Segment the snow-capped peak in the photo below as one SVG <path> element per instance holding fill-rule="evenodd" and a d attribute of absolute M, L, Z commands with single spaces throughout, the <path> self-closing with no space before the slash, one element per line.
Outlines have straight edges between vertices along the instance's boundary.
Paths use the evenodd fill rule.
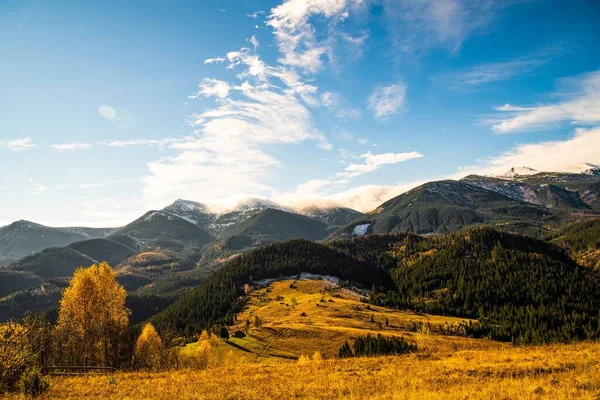
<path fill-rule="evenodd" d="M 600 175 L 600 166 L 589 163 L 583 163 L 577 165 L 571 166 L 566 169 L 565 172 L 576 174 L 595 175 Z"/>
<path fill-rule="evenodd" d="M 178 199 L 173 203 L 169 206 L 166 208 L 170 208 L 183 209 L 192 210 L 202 212 L 209 212 L 207 206 L 201 203 L 196 202 L 188 200 L 180 199 Z"/>
<path fill-rule="evenodd" d="M 272 201 L 267 199 L 255 198 L 249 198 L 238 203 L 230 212 L 243 212 L 251 210 L 255 210 L 274 209 L 286 211 L 291 211 L 286 207 L 282 206 Z"/>
<path fill-rule="evenodd" d="M 491 175 L 491 177 L 494 177 L 507 179 L 514 178 L 520 176 L 525 176 L 534 175 L 540 172 L 536 170 L 528 167 L 522 166 L 520 167 L 513 167 L 509 170 L 502 174 L 498 175 Z"/>

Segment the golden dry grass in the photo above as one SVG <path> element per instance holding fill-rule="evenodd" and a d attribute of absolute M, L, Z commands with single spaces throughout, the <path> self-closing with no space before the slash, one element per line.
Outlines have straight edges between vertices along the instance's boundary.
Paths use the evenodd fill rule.
<path fill-rule="evenodd" d="M 210 341 L 214 353 L 211 359 L 212 367 L 205 370 L 184 370 L 155 373 L 117 373 L 112 380 L 105 376 L 54 377 L 48 398 L 57 399 L 97 398 L 102 399 L 289 399 L 294 398 L 319 399 L 600 399 L 600 342 L 532 347 L 516 347 L 492 341 L 440 335 L 436 333 L 437 325 L 461 320 L 443 317 L 423 315 L 370 306 L 370 311 L 353 291 L 335 287 L 326 281 L 301 281 L 290 287 L 291 281 L 282 281 L 252 293 L 249 306 L 239 315 L 237 324 L 229 331 L 244 330 L 246 318 L 251 321 L 251 328 L 247 337 Z M 369 332 L 403 336 L 419 346 L 419 353 L 404 356 L 348 359 L 342 360 L 333 358 L 344 341 Z M 413 322 L 430 322 L 434 333 L 407 332 Z M 317 351 L 325 356 L 325 361 L 296 360 L 301 356 L 311 356 Z M 189 357 L 198 354 L 198 345 L 194 343 L 185 347 L 182 352 Z M 260 327 L 253 326 L 256 314 L 263 323 Z M 390 324 L 385 326 L 386 317 Z"/>
<path fill-rule="evenodd" d="M 598 399 L 600 395 L 600 343 L 584 343 L 575 345 L 559 345 L 540 347 L 502 347 L 494 349 L 464 350 L 448 354 L 432 354 L 424 358 L 419 353 L 407 356 L 332 360 L 304 363 L 284 363 L 269 365 L 255 363 L 243 364 L 230 368 L 219 368 L 200 371 L 192 370 L 158 373 L 122 373 L 115 375 L 116 383 L 110 384 L 108 378 L 100 376 L 61 378 L 53 378 L 50 399 L 77 399 L 86 398 L 119 399 L 288 399 L 296 398 L 323 399 Z"/>
<path fill-rule="evenodd" d="M 403 336 L 408 340 L 419 345 L 434 347 L 445 346 L 453 351 L 465 348 L 499 346 L 496 342 L 484 341 L 455 337 L 444 337 L 436 335 L 418 335 L 410 331 L 414 323 L 430 323 L 435 333 L 438 326 L 447 323 L 460 323 L 465 319 L 427 315 L 373 306 L 360 302 L 360 296 L 351 290 L 340 288 L 325 280 L 307 280 L 295 282 L 294 287 L 290 287 L 291 281 L 287 280 L 273 283 L 269 288 L 257 290 L 250 295 L 249 306 L 238 317 L 238 323 L 229 329 L 231 334 L 237 331 L 244 331 L 246 320 L 250 321 L 251 330 L 245 338 L 231 338 L 230 343 L 236 346 L 240 356 L 249 361 L 264 362 L 283 362 L 296 359 L 302 355 L 311 355 L 317 350 L 328 358 L 336 356 L 341 345 L 361 335 L 381 333 L 387 335 Z M 254 323 L 257 315 L 262 325 L 257 328 Z"/>

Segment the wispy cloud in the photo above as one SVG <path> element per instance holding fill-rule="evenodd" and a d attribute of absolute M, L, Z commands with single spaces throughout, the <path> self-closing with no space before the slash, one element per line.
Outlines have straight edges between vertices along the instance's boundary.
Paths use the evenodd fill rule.
<path fill-rule="evenodd" d="M 227 98 L 231 89 L 228 83 L 217 79 L 204 78 L 199 86 L 199 91 L 189 97 L 193 99 L 197 99 L 203 97 L 217 97 L 222 99 Z"/>
<path fill-rule="evenodd" d="M 473 87 L 492 82 L 503 81 L 522 78 L 538 69 L 549 62 L 563 51 L 557 47 L 553 47 L 545 49 L 511 60 L 499 62 L 479 64 L 459 71 L 443 74 L 434 78 L 434 80 L 456 89 L 465 89 L 465 87 Z"/>
<path fill-rule="evenodd" d="M 600 123 L 600 70 L 576 77 L 561 80 L 561 83 L 564 89 L 555 94 L 563 100 L 551 104 L 530 106 L 516 106 L 508 104 L 494 108 L 499 114 L 482 121 L 485 124 L 490 124 L 495 132 L 502 134 L 544 128 L 562 122 L 569 122 L 573 124 L 591 125 Z"/>
<path fill-rule="evenodd" d="M 32 196 L 38 196 L 44 194 L 48 190 L 47 186 L 40 184 L 33 184 L 30 188 L 28 194 Z"/>
<path fill-rule="evenodd" d="M 36 146 L 31 138 L 17 138 L 19 139 L 14 139 L 6 141 L 0 141 L 0 148 L 5 148 L 15 152 L 22 151 L 32 148 Z"/>
<path fill-rule="evenodd" d="M 255 195 L 273 190 L 262 181 L 273 173 L 273 169 L 280 166 L 280 162 L 264 150 L 264 146 L 298 143 L 307 140 L 314 140 L 323 150 L 332 148 L 324 136 L 313 126 L 311 114 L 304 103 L 313 101 L 312 96 L 316 88 L 306 84 L 292 71 L 283 67 L 266 65 L 250 48 L 228 54 L 232 69 L 242 66 L 243 70 L 237 76 L 244 81 L 238 85 L 216 80 L 203 80 L 199 91 L 192 96 L 213 98 L 218 102 L 216 107 L 191 116 L 190 122 L 197 130 L 195 136 L 185 141 L 170 146 L 180 153 L 173 157 L 167 157 L 148 165 L 150 174 L 144 178 L 145 186 L 145 199 L 150 204 L 163 204 L 175 197 L 185 197 L 199 199 L 208 202 L 215 202 L 240 193 Z"/>
<path fill-rule="evenodd" d="M 375 117 L 379 119 L 383 119 L 399 112 L 404 107 L 407 88 L 403 82 L 398 82 L 389 86 L 379 86 L 374 89 L 368 99 L 368 106 L 373 112 Z"/>
<path fill-rule="evenodd" d="M 260 10 L 252 13 L 248 13 L 247 12 L 246 17 L 250 18 L 255 19 L 259 18 L 261 15 L 265 15 L 265 11 Z"/>
<path fill-rule="evenodd" d="M 402 1 L 392 0 L 383 0 L 388 29 L 392 37 L 395 51 L 418 56 L 435 47 L 445 48 L 452 53 L 458 52 L 466 38 L 476 32 L 486 29 L 503 9 L 521 1 L 515 0 L 507 0 L 503 1 L 485 0 L 474 1 L 466 0 L 406 0 Z"/>
<path fill-rule="evenodd" d="M 160 147 L 167 146 L 171 146 L 176 143 L 180 143 L 189 140 L 189 137 L 180 138 L 169 137 L 161 139 L 145 139 L 123 140 L 116 140 L 100 142 L 98 143 L 103 146 L 114 147 L 146 146 L 149 147 L 157 146 Z"/>
<path fill-rule="evenodd" d="M 463 167 L 455 177 L 461 177 L 472 173 L 481 174 L 495 174 L 502 173 L 513 167 L 526 166 L 541 171 L 563 171 L 572 166 L 585 163 L 600 165 L 600 127 L 588 128 L 590 129 L 577 128 L 572 136 L 564 140 L 546 141 L 518 145 L 508 151 L 496 156 L 481 160 L 480 164 L 472 166 Z"/>
<path fill-rule="evenodd" d="M 64 151 L 85 150 L 89 149 L 93 146 L 92 145 L 88 143 L 81 143 L 74 142 L 70 143 L 60 144 L 51 145 L 52 148 L 58 150 Z"/>
<path fill-rule="evenodd" d="M 359 109 L 355 108 L 347 107 L 344 102 L 340 95 L 330 92 L 323 92 L 320 97 L 321 102 L 336 118 L 342 121 L 356 120 L 361 118 L 361 113 Z"/>

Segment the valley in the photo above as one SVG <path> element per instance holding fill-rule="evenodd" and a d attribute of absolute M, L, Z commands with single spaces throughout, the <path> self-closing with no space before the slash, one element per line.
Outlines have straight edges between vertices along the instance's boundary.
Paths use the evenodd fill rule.
<path fill-rule="evenodd" d="M 489 226 L 502 231 L 513 232 L 544 239 L 551 239 L 564 227 L 577 221 L 600 217 L 599 199 L 600 171 L 589 164 L 565 172 L 555 173 L 535 171 L 527 168 L 514 169 L 500 176 L 468 176 L 459 181 L 443 181 L 427 183 L 392 199 L 366 214 L 343 207 L 304 207 L 296 210 L 267 200 L 249 199 L 224 212 L 216 213 L 203 204 L 180 199 L 161 210 L 150 211 L 124 227 L 111 229 L 71 228 L 52 228 L 24 221 L 20 221 L 0 229 L 0 259 L 11 261 L 17 249 L 27 256 L 0 267 L 0 320 L 20 317 L 27 311 L 47 312 L 56 309 L 58 296 L 66 283 L 65 279 L 77 268 L 106 260 L 117 269 L 120 281 L 133 297 L 159 296 L 162 304 L 169 304 L 205 279 L 227 262 L 253 249 L 273 243 L 299 238 L 326 242 L 372 234 L 411 232 L 423 235 L 443 235 L 475 226 Z M 595 243 L 585 254 L 579 249 L 579 257 L 585 265 L 594 267 L 599 261 Z"/>
<path fill-rule="evenodd" d="M 439 329 L 465 321 L 457 318 L 418 314 L 365 304 L 352 288 L 343 288 L 323 276 L 322 279 L 278 280 L 250 292 L 248 306 L 236 317 L 237 323 L 229 327 L 229 340 L 210 339 L 212 351 L 210 364 L 207 369 L 184 369 L 160 372 L 121 372 L 111 376 L 53 377 L 49 396 L 58 399 L 72 399 L 88 397 L 142 399 L 156 399 L 176 397 L 180 399 L 200 399 L 246 398 L 250 399 L 317 398 L 390 399 L 394 398 L 419 399 L 471 398 L 475 399 L 514 398 L 595 399 L 600 393 L 596 378 L 600 372 L 600 345 L 594 342 L 517 347 L 489 340 L 446 334 Z M 403 337 L 418 346 L 419 352 L 409 355 L 337 359 L 338 348 L 344 343 L 367 333 Z M 182 357 L 194 358 L 199 352 L 200 341 L 181 348 Z M 236 332 L 247 330 L 245 337 L 236 337 Z M 322 355 L 322 359 L 313 356 L 317 352 Z M 248 330 L 245 320 L 252 321 Z M 254 324 L 257 316 L 261 322 Z"/>

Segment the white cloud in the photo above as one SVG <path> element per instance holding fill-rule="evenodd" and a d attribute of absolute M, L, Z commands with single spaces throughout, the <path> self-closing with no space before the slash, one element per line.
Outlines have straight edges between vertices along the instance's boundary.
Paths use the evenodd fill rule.
<path fill-rule="evenodd" d="M 405 104 L 406 86 L 403 82 L 398 82 L 389 86 L 379 86 L 374 89 L 368 99 L 369 107 L 373 112 L 376 118 L 381 119 L 391 116 L 402 110 Z"/>
<path fill-rule="evenodd" d="M 563 100 L 552 104 L 523 107 L 506 104 L 500 107 L 496 107 L 495 110 L 508 115 L 497 115 L 493 118 L 482 122 L 493 125 L 493 130 L 498 133 L 508 133 L 543 128 L 565 121 L 575 124 L 600 124 L 600 70 L 580 76 L 562 80 L 562 84 L 567 90 L 557 93 Z"/>
<path fill-rule="evenodd" d="M 227 97 L 231 88 L 228 83 L 220 80 L 214 79 L 204 78 L 199 86 L 200 90 L 196 93 L 189 97 L 195 99 L 202 97 L 217 97 L 222 99 Z"/>
<path fill-rule="evenodd" d="M 245 80 L 239 85 L 231 85 L 224 82 L 218 83 L 214 80 L 202 81 L 208 83 L 195 96 L 214 97 L 218 100 L 217 107 L 191 116 L 190 123 L 198 129 L 196 135 L 181 142 L 172 144 L 171 148 L 180 152 L 175 156 L 164 158 L 148 165 L 149 175 L 144 178 L 145 187 L 144 194 L 147 205 L 163 205 L 178 197 L 199 199 L 209 203 L 221 202 L 240 193 L 247 193 L 254 196 L 273 190 L 262 181 L 271 175 L 280 162 L 264 150 L 264 146 L 298 143 L 307 140 L 314 140 L 322 149 L 331 149 L 330 145 L 322 134 L 313 127 L 311 114 L 302 101 L 312 92 L 295 74 L 284 68 L 267 66 L 248 49 L 230 53 L 228 57 L 234 68 L 240 65 L 247 67 L 238 75 L 241 79 L 253 79 L 255 84 Z M 284 86 L 270 84 L 270 78 L 277 78 Z"/>
<path fill-rule="evenodd" d="M 238 70 L 236 82 L 208 78 L 202 80 L 198 90 L 191 98 L 213 98 L 216 105 L 191 116 L 189 123 L 196 128 L 194 137 L 169 145 L 177 154 L 148 164 L 149 174 L 143 179 L 145 203 L 153 207 L 164 205 L 178 197 L 195 199 L 208 203 L 222 203 L 241 194 L 257 197 L 262 197 L 273 190 L 267 182 L 277 168 L 283 167 L 281 162 L 270 154 L 272 147 L 314 141 L 320 149 L 329 150 L 333 147 L 321 132 L 314 127 L 310 108 L 323 105 L 312 75 L 322 69 L 325 53 L 331 59 L 335 42 L 340 36 L 336 25 L 348 17 L 348 12 L 362 2 L 358 0 L 287 0 L 270 11 L 267 23 L 272 29 L 280 56 L 277 64 L 267 65 L 256 52 L 259 46 L 256 36 L 248 39 L 250 46 L 226 54 L 228 70 Z M 315 16 L 327 25 L 328 38 L 321 40 L 310 20 Z M 325 96 L 328 107 L 336 107 L 336 113 L 345 118 L 356 118 L 356 111 L 337 106 Z M 361 46 L 369 35 L 364 31 L 361 36 L 345 38 L 349 45 Z M 343 179 L 337 179 L 339 185 Z"/>
<path fill-rule="evenodd" d="M 113 120 L 116 118 L 116 114 L 117 114 L 115 109 L 109 105 L 101 105 L 98 109 L 99 114 L 103 117 L 109 120 Z"/>
<path fill-rule="evenodd" d="M 563 171 L 572 166 L 584 163 L 600 164 L 600 126 L 588 129 L 580 128 L 576 129 L 573 136 L 565 140 L 545 141 L 518 145 L 503 154 L 482 161 L 479 165 L 464 167 L 455 176 L 460 177 L 473 173 L 478 174 L 494 174 L 503 173 L 513 167 L 526 166 L 541 171 Z"/>
<path fill-rule="evenodd" d="M 74 143 L 59 144 L 51 145 L 51 147 L 57 150 L 84 150 L 89 149 L 93 146 L 92 145 L 87 143 L 82 143 L 72 142 Z"/>
<path fill-rule="evenodd" d="M 22 151 L 32 148 L 36 146 L 31 138 L 17 138 L 19 139 L 14 139 L 6 141 L 0 141 L 0 148 L 5 148 L 15 152 Z"/>
<path fill-rule="evenodd" d="M 368 212 L 372 211 L 386 201 L 420 185 L 427 182 L 424 180 L 388 185 L 364 185 L 345 190 L 335 190 L 337 185 L 331 186 L 334 181 L 322 180 L 312 180 L 298 186 L 293 192 L 279 193 L 276 192 L 272 194 L 271 199 L 276 202 L 287 206 L 300 208 L 312 205 L 325 206 L 337 206 L 348 207 L 363 212 Z M 323 189 L 331 189 L 332 187 L 334 191 L 325 192 Z"/>
<path fill-rule="evenodd" d="M 322 56 L 332 53 L 333 37 L 328 41 L 319 42 L 316 37 L 315 29 L 308 20 L 314 15 L 322 15 L 334 26 L 348 17 L 349 10 L 360 5 L 363 1 L 351 0 L 286 0 L 280 5 L 272 9 L 266 24 L 273 28 L 276 41 L 282 56 L 279 60 L 281 64 L 298 68 L 311 73 L 317 72 L 323 65 Z"/>
<path fill-rule="evenodd" d="M 179 138 L 168 137 L 161 139 L 145 139 L 123 140 L 115 140 L 102 142 L 98 143 L 103 146 L 114 147 L 144 146 L 152 147 L 153 146 L 163 147 L 164 146 L 173 146 L 175 143 L 184 142 L 190 139 L 189 137 Z"/>
<path fill-rule="evenodd" d="M 350 164 L 345 168 L 345 172 L 337 174 L 340 176 L 351 177 L 357 176 L 374 171 L 385 165 L 395 164 L 423 157 L 423 154 L 413 151 L 414 152 L 398 153 L 392 153 L 374 154 L 370 152 L 365 153 L 357 158 L 364 160 L 364 162 L 359 164 Z"/>
<path fill-rule="evenodd" d="M 214 58 L 205 59 L 204 61 L 204 64 L 209 64 L 222 63 L 226 61 L 226 59 L 222 57 L 216 57 Z"/>

